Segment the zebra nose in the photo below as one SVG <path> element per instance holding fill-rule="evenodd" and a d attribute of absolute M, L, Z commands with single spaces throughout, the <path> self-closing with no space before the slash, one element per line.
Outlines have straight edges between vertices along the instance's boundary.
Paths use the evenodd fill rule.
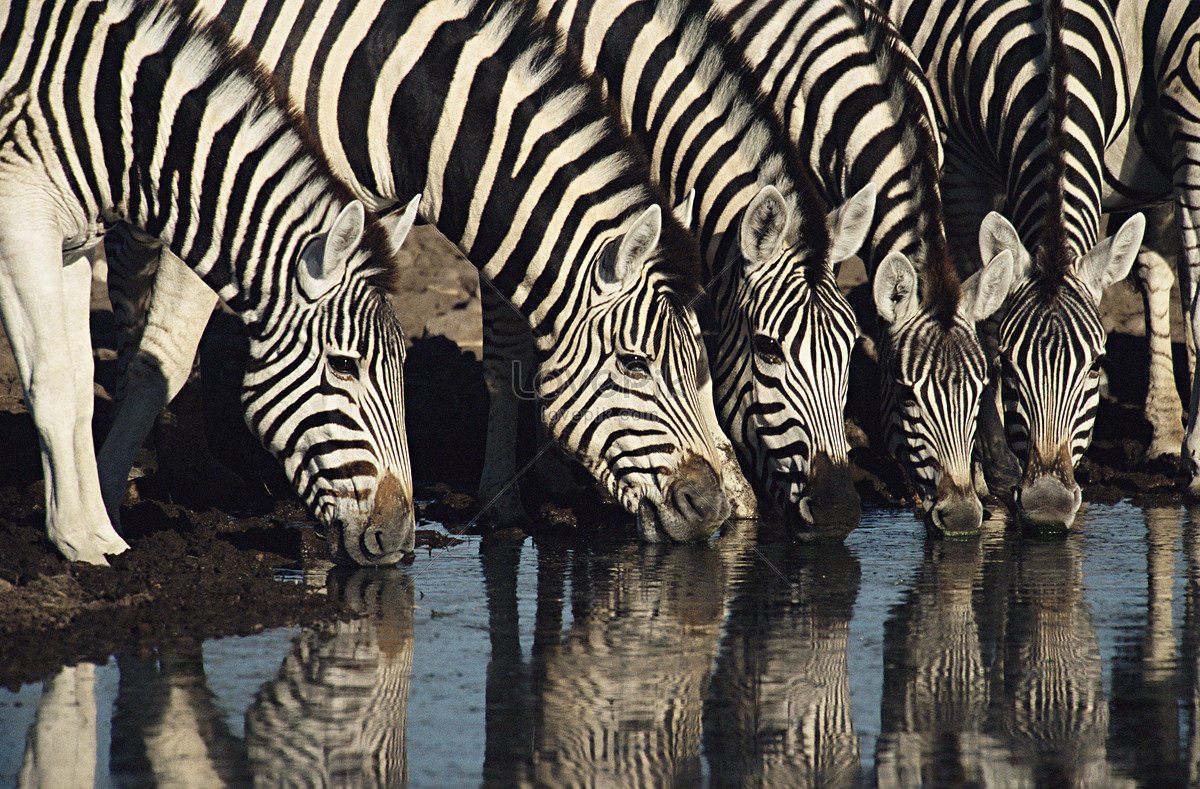
<path fill-rule="evenodd" d="M 798 518 L 789 513 L 788 523 L 798 531 L 798 537 L 843 540 L 861 521 L 861 500 L 854 486 L 848 463 L 834 463 L 825 452 L 819 451 L 813 458 L 805 497 L 797 504 Z"/>
<path fill-rule="evenodd" d="M 1019 516 L 1028 525 L 1036 527 L 1061 528 L 1069 528 L 1073 523 L 1082 499 L 1080 487 L 1072 481 L 1069 485 L 1053 475 L 1047 474 L 1039 477 L 1028 483 L 1024 482 L 1015 489 L 1015 502 Z"/>
<path fill-rule="evenodd" d="M 940 502 L 931 510 L 931 519 L 934 527 L 944 535 L 949 536 L 972 535 L 979 533 L 982 522 L 982 506 L 976 497 L 971 500 L 963 499 L 946 502 Z"/>

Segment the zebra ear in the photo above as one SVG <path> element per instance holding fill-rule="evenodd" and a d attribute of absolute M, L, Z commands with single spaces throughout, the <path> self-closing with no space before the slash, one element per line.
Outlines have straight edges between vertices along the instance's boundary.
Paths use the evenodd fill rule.
<path fill-rule="evenodd" d="M 692 231 L 692 224 L 694 220 L 694 209 L 695 189 L 693 188 L 687 194 L 683 200 L 673 210 L 674 215 L 685 228 Z"/>
<path fill-rule="evenodd" d="M 873 284 L 873 294 L 877 313 L 885 322 L 895 325 L 903 322 L 914 314 L 919 307 L 917 274 L 912 264 L 904 254 L 893 251 L 882 260 L 876 272 Z"/>
<path fill-rule="evenodd" d="M 1013 273 L 1011 288 L 1027 279 L 1032 267 L 1032 258 L 1012 224 L 999 213 L 993 211 L 986 215 L 981 223 L 978 241 L 981 260 L 986 264 L 1005 251 L 1011 252 L 1013 257 L 1012 269 Z"/>
<path fill-rule="evenodd" d="M 1139 252 L 1145 231 L 1146 222 L 1143 213 L 1136 213 L 1128 219 L 1114 235 L 1098 244 L 1084 256 L 1079 265 L 1080 275 L 1098 303 L 1109 285 L 1126 277 L 1133 265 Z"/>
<path fill-rule="evenodd" d="M 1012 285 L 1013 277 L 1013 256 L 1010 250 L 1003 250 L 978 271 L 964 281 L 962 287 L 962 297 L 957 310 L 970 322 L 979 322 L 991 316 L 1004 302 Z"/>
<path fill-rule="evenodd" d="M 866 239 L 873 220 L 877 191 L 876 184 L 870 182 L 842 205 L 829 213 L 827 219 L 831 242 L 828 262 L 835 264 L 844 261 L 857 253 Z"/>
<path fill-rule="evenodd" d="M 416 219 L 420 201 L 421 195 L 417 194 L 405 207 L 402 211 L 390 213 L 379 217 L 380 221 L 388 231 L 389 240 L 395 253 L 399 252 Z"/>
<path fill-rule="evenodd" d="M 301 254 L 297 274 L 297 282 L 302 294 L 311 300 L 319 299 L 341 282 L 350 256 L 362 237 L 365 224 L 365 208 L 360 201 L 354 200 L 341 210 L 329 232 L 323 237 L 310 242 Z"/>
<path fill-rule="evenodd" d="M 740 228 L 740 250 L 748 271 L 778 257 L 784 245 L 784 238 L 789 216 L 788 209 L 782 195 L 774 185 L 763 186 L 743 212 Z"/>
<path fill-rule="evenodd" d="M 662 213 L 658 205 L 651 205 L 640 214 L 621 238 L 615 254 L 602 254 L 599 261 L 598 277 L 604 286 L 619 286 L 623 283 L 637 277 L 644 264 L 649 260 L 659 241 L 662 227 Z"/>

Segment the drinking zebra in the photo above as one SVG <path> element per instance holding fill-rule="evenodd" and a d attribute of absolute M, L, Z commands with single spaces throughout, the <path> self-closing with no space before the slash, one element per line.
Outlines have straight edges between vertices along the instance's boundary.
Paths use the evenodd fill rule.
<path fill-rule="evenodd" d="M 267 79 L 214 28 L 188 25 L 172 5 L 156 1 L 15 0 L 0 9 L 0 309 L 42 447 L 48 537 L 67 559 L 98 563 L 128 547 L 104 511 L 91 432 L 93 373 L 88 319 L 91 272 L 88 255 L 108 225 L 124 219 L 178 256 L 248 324 L 251 362 L 244 381 L 247 418 L 324 525 L 333 558 L 364 564 L 393 563 L 414 547 L 414 520 L 401 397 L 402 335 L 385 295 L 394 278 L 393 252 L 385 232 L 331 173 L 302 124 L 274 95 Z"/>
<path fill-rule="evenodd" d="M 802 0 L 721 0 L 718 4 L 745 50 L 765 91 L 816 174 L 825 198 L 836 202 L 871 181 L 879 185 L 874 223 L 862 252 L 878 316 L 886 323 L 878 347 L 883 396 L 881 414 L 887 446 L 917 491 L 930 523 L 942 533 L 977 532 L 982 522 L 982 508 L 975 489 L 972 459 L 976 419 L 987 378 L 986 359 L 974 326 L 1000 308 L 1012 280 L 1011 257 L 1000 256 L 961 283 L 945 236 L 942 200 L 938 180 L 943 154 L 929 88 L 911 51 L 901 42 L 887 19 L 851 4 L 806 2 Z"/>
<path fill-rule="evenodd" d="M 1189 366 L 1193 373 L 1186 431 L 1181 431 L 1181 410 L 1171 362 L 1169 307 L 1171 275 L 1162 257 L 1178 255 L 1179 278 L 1185 323 L 1195 346 L 1195 338 L 1200 335 L 1200 281 L 1200 201 L 1200 56 L 1200 7 L 1186 0 L 1170 0 L 1148 4 L 1121 0 L 1111 0 L 1132 88 L 1131 121 L 1105 151 L 1103 204 L 1106 211 L 1154 208 L 1157 215 L 1171 209 L 1169 229 L 1150 235 L 1138 272 L 1147 292 L 1147 333 L 1151 343 L 1151 363 L 1146 412 L 1156 431 L 1148 453 L 1152 456 L 1182 451 L 1191 477 L 1189 488 L 1193 494 L 1200 492 L 1200 379 L 1195 377 L 1194 352 Z"/>
<path fill-rule="evenodd" d="M 1129 219 L 1112 237 L 1100 242 L 1101 155 L 1128 116 L 1128 96 L 1111 14 L 1097 2 L 1073 3 L 1068 12 L 1059 0 L 999 5 L 973 0 L 933 3 L 885 0 L 878 5 L 895 23 L 925 69 L 946 134 L 946 165 L 942 182 L 949 238 L 960 259 L 976 266 L 1008 251 L 1015 259 L 1015 279 L 998 319 L 998 344 L 1004 423 L 1014 459 L 1004 442 L 991 396 L 984 396 L 979 444 L 990 462 L 999 494 L 1012 489 L 1016 509 L 1027 522 L 1070 527 L 1082 499 L 1073 468 L 1089 442 L 1098 406 L 1100 369 L 1105 339 L 1097 305 L 1106 287 L 1128 274 L 1136 256 L 1146 222 L 1140 214 Z M 999 202 L 1015 226 L 991 208 Z"/>
<path fill-rule="evenodd" d="M 535 382 L 547 430 L 638 518 L 638 531 L 646 540 L 708 538 L 730 511 L 712 435 L 718 427 L 707 394 L 706 364 L 690 304 L 701 294 L 697 248 L 654 187 L 637 148 L 575 60 L 561 55 L 558 39 L 524 3 L 427 0 L 377 0 L 355 4 L 286 2 L 223 3 L 214 0 L 197 5 L 197 14 L 219 14 L 237 39 L 257 50 L 310 119 L 334 166 L 373 207 L 384 207 L 423 187 L 421 209 L 491 283 L 490 297 L 508 303 L 532 329 L 539 363 Z M 505 431 L 516 420 L 512 365 L 493 361 L 485 367 L 493 400 L 489 431 Z M 146 337 L 166 328 L 151 319 Z"/>
<path fill-rule="evenodd" d="M 566 34 L 568 45 L 601 76 L 627 124 L 649 154 L 653 171 L 674 202 L 694 193 L 695 221 L 718 322 L 713 369 L 718 416 L 749 472 L 775 499 L 789 522 L 803 536 L 843 537 L 860 522 L 859 498 L 851 479 L 844 419 L 851 351 L 859 335 L 854 315 L 836 283 L 834 266 L 856 254 L 872 221 L 875 187 L 866 182 L 827 216 L 827 208 L 773 110 L 764 101 L 728 29 L 703 4 L 681 0 L 617 0 L 589 5 L 543 0 L 540 7 Z"/>

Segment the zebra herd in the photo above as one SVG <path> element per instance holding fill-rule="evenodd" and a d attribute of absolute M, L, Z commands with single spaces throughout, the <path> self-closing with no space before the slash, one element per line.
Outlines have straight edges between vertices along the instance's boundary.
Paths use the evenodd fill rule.
<path fill-rule="evenodd" d="M 1073 473 L 1096 419 L 1105 336 L 1098 314 L 1102 292 L 1132 270 L 1146 225 L 1135 213 L 1102 241 L 1102 214 L 1175 202 L 1186 322 L 1196 337 L 1200 262 L 1200 11 L 1186 0 L 1025 0 L 1021 2 L 864 0 L 279 0 L 16 0 L 0 14 L 0 308 L 42 447 L 48 536 L 67 558 L 99 563 L 128 547 L 116 530 L 129 467 L 154 417 L 186 380 L 205 321 L 219 298 L 246 323 L 252 342 L 242 395 L 246 418 L 328 533 L 330 558 L 354 564 L 390 564 L 413 549 L 415 529 L 402 397 L 403 338 L 385 297 L 395 275 L 395 253 L 419 211 L 479 269 L 484 297 L 484 372 L 491 400 L 481 497 L 499 524 L 527 524 L 515 480 L 516 371 L 533 367 L 543 432 L 635 517 L 643 540 L 704 541 L 729 517 L 756 514 L 759 492 L 800 535 L 843 538 L 860 520 L 844 424 L 851 350 L 862 332 L 835 279 L 839 264 L 857 254 L 867 266 L 877 316 L 883 435 L 937 532 L 977 532 L 985 486 L 1030 522 L 1071 526 L 1082 497 Z M 91 436 L 92 373 L 87 311 L 91 251 L 102 242 L 123 344 L 114 428 L 97 453 Z M 1174 436 L 1200 489 L 1200 440 L 1194 384 L 1187 431 L 1161 364 L 1152 368 L 1158 452 Z M 1170 284 L 1152 251 L 1139 269 L 1148 285 Z"/>

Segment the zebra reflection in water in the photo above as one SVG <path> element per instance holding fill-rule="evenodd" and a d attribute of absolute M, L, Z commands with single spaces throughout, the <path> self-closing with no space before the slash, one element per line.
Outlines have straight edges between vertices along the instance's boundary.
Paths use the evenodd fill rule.
<path fill-rule="evenodd" d="M 1012 533 L 990 532 L 981 543 L 932 543 L 903 603 L 885 626 L 884 679 L 880 733 L 876 757 L 879 787 L 907 786 L 935 774 L 951 783 L 972 782 L 978 785 L 1132 786 L 1134 782 L 1119 778 L 1108 759 L 1109 711 L 1104 695 L 1101 657 L 1091 610 L 1083 591 L 1081 537 L 1053 541 L 1034 541 Z"/>
<path fill-rule="evenodd" d="M 768 542 L 760 540 L 735 591 L 704 715 L 704 743 L 715 787 L 767 786 L 848 788 L 861 785 L 860 751 L 851 713 L 847 647 L 850 621 L 859 588 L 861 572 L 858 560 L 846 546 Z"/>
<path fill-rule="evenodd" d="M 539 548 L 538 602 L 531 661 L 525 661 L 519 640 L 516 573 L 520 549 L 495 545 L 482 553 L 491 616 L 492 658 L 488 673 L 484 786 L 690 786 L 702 784 L 701 741 L 702 710 L 725 611 L 731 563 L 747 543 L 728 534 L 714 543 L 699 545 L 619 545 L 609 550 Z M 573 621 L 563 630 L 563 601 L 569 595 Z"/>
<path fill-rule="evenodd" d="M 319 629 L 304 629 L 284 661 L 277 678 L 263 686 L 246 715 L 246 749 L 256 786 L 290 785 L 301 775 L 307 783 L 320 786 L 396 786 L 408 783 L 405 730 L 413 652 L 414 585 L 410 577 L 396 568 L 356 570 L 335 567 L 328 576 L 329 593 L 369 616 Z"/>
<path fill-rule="evenodd" d="M 121 676 L 112 728 L 111 767 L 117 786 L 270 786 L 304 784 L 320 786 L 400 786 L 408 782 L 405 730 L 413 650 L 414 587 L 411 578 L 397 568 L 335 568 L 329 572 L 328 592 L 366 617 L 301 631 L 275 678 L 262 686 L 246 715 L 244 743 L 228 730 L 206 678 L 200 644 L 160 650 L 149 658 L 119 657 Z M 80 767 L 74 774 L 92 776 L 95 763 L 94 692 L 91 737 L 77 725 L 78 735 L 48 742 L 59 764 L 64 742 L 91 742 L 92 768 Z M 43 761 L 27 757 L 26 763 L 44 772 Z M 56 695 L 56 708 L 73 709 Z M 57 785 L 86 786 L 90 781 Z"/>

